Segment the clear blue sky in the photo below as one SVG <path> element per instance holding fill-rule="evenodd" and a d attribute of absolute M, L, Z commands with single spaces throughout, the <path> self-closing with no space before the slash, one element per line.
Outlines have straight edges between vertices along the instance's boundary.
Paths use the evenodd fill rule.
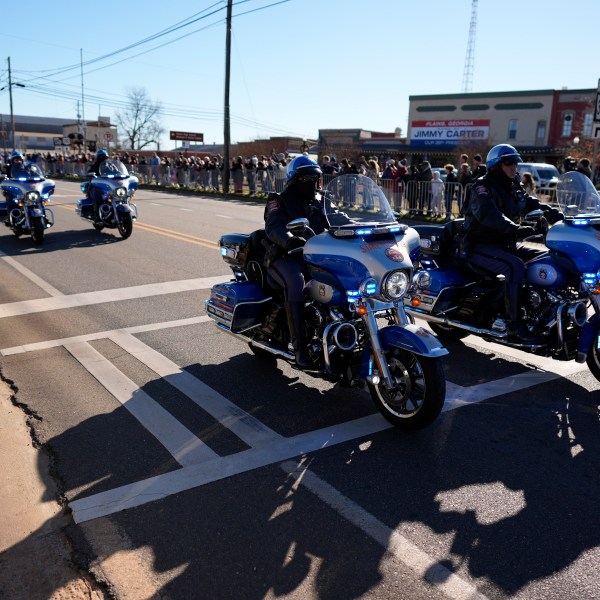
<path fill-rule="evenodd" d="M 461 93 L 472 6 L 471 0 L 425 0 L 417 3 L 400 0 L 234 0 L 232 33 L 230 106 L 232 142 L 286 134 L 317 138 L 319 128 L 356 128 L 391 132 L 398 126 L 406 134 L 410 95 Z M 13 86 L 14 114 L 76 119 L 82 88 L 80 61 L 83 57 L 84 117 L 113 116 L 125 102 L 129 88 L 141 88 L 164 108 L 161 123 L 167 133 L 160 147 L 170 149 L 169 130 L 203 132 L 206 143 L 223 143 L 226 1 L 209 0 L 68 2 L 64 0 L 30 0 L 25 4 L 11 3 L 3 8 L 0 35 L 0 88 L 7 84 L 7 59 L 10 55 L 13 82 L 24 83 L 24 88 Z M 560 0 L 478 0 L 472 92 L 596 88 L 600 74 L 600 24 L 597 0 L 581 0 L 571 3 Z M 9 114 L 9 97 L 6 89 L 0 93 L 0 112 Z M 182 25 L 176 32 L 156 37 L 177 24 Z"/>

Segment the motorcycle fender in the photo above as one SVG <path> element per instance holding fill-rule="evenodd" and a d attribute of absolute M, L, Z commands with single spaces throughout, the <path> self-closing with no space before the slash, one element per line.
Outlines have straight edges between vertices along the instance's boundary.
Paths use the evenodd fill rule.
<path fill-rule="evenodd" d="M 43 217 L 44 215 L 43 211 L 42 210 L 38 208 L 35 208 L 30 210 L 29 215 L 30 218 Z"/>
<path fill-rule="evenodd" d="M 116 207 L 116 211 L 119 213 L 132 213 L 131 208 L 129 205 L 123 204 L 117 204 Z"/>
<path fill-rule="evenodd" d="M 392 325 L 379 330 L 380 343 L 386 352 L 392 347 L 397 347 L 413 353 L 419 355 L 431 357 L 438 357 L 443 356 L 449 353 L 447 349 L 440 343 L 439 339 L 428 330 L 421 326 L 412 324 L 402 325 Z"/>

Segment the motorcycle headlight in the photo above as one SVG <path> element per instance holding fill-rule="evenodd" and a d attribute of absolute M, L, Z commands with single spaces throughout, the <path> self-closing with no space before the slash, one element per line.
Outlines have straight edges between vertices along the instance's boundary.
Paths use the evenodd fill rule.
<path fill-rule="evenodd" d="M 119 199 L 123 199 L 127 196 L 127 192 L 125 188 L 124 187 L 120 187 L 116 189 L 114 193 L 115 197 Z"/>
<path fill-rule="evenodd" d="M 382 283 L 382 292 L 385 297 L 393 301 L 396 301 L 402 298 L 406 293 L 410 284 L 409 278 L 406 272 L 402 270 L 396 270 L 387 274 Z"/>
<path fill-rule="evenodd" d="M 27 204 L 33 204 L 37 203 L 40 197 L 40 196 L 39 192 L 34 191 L 30 191 L 25 194 L 25 200 Z"/>

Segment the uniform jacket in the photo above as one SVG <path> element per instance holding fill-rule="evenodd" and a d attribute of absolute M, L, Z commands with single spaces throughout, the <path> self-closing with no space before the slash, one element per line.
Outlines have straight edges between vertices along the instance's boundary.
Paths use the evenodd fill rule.
<path fill-rule="evenodd" d="M 309 203 L 303 202 L 294 192 L 294 187 L 285 190 L 280 194 L 270 194 L 265 209 L 265 232 L 268 240 L 285 250 L 287 241 L 291 236 L 286 227 L 290 221 L 300 218 L 307 218 L 311 228 L 317 235 L 325 230 L 327 224 L 320 204 L 316 199 Z"/>
<path fill-rule="evenodd" d="M 513 180 L 509 179 L 501 172 L 493 170 L 477 180 L 473 185 L 469 204 L 464 210 L 465 217 L 464 230 L 470 243 L 482 243 L 509 247 L 515 245 L 517 231 L 519 227 L 517 222 L 520 216 L 537 209 L 550 210 L 549 206 L 542 203 L 536 198 L 527 194 L 520 182 L 518 176 Z"/>

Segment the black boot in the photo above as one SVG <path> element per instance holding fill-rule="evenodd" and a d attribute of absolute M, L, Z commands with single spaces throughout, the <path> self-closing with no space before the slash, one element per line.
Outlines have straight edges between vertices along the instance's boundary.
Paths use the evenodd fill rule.
<path fill-rule="evenodd" d="M 288 324 L 295 356 L 296 366 L 300 369 L 304 370 L 312 367 L 312 362 L 308 354 L 306 347 L 306 342 L 304 334 L 303 319 L 303 302 L 286 302 L 284 305 L 286 312 Z"/>

